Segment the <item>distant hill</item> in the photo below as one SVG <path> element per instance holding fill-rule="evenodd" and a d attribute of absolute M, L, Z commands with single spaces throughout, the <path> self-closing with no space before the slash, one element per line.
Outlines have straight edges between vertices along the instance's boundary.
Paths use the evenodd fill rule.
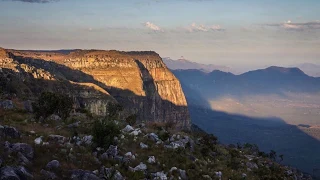
<path fill-rule="evenodd" d="M 190 61 L 183 58 L 176 60 L 171 59 L 167 57 L 165 58 L 163 58 L 164 63 L 168 66 L 168 68 L 173 70 L 182 69 L 195 69 L 200 70 L 204 72 L 210 72 L 216 70 L 220 70 L 226 72 L 231 72 L 233 71 L 230 67 L 217 65 L 209 64 L 203 64 Z"/>
<path fill-rule="evenodd" d="M 309 63 L 305 63 L 301 64 L 298 64 L 297 67 L 301 69 L 303 71 L 310 76 L 316 77 L 320 77 L 320 65 Z"/>
<path fill-rule="evenodd" d="M 320 91 L 320 78 L 317 78 L 306 75 L 303 71 L 298 68 L 286 68 L 273 66 L 268 68 L 251 71 L 239 75 L 235 75 L 231 73 L 217 70 L 207 73 L 200 70 L 174 70 L 173 72 L 183 85 L 197 91 L 205 97 L 208 98 L 213 98 L 228 95 L 240 97 L 243 95 L 275 94 L 281 94 L 284 92 L 295 92 L 299 93 L 303 92 L 307 93 Z"/>

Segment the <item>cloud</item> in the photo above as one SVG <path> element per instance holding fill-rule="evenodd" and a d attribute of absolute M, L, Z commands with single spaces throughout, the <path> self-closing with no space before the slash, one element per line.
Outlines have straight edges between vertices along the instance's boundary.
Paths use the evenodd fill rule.
<path fill-rule="evenodd" d="M 216 31 L 225 31 L 225 29 L 224 29 L 219 25 L 206 26 L 204 25 L 197 25 L 196 23 L 192 23 L 190 27 L 188 28 L 189 32 L 201 32 Z"/>
<path fill-rule="evenodd" d="M 163 30 L 158 26 L 150 22 L 146 22 L 145 24 L 144 22 L 144 26 L 154 31 L 159 32 L 163 32 Z"/>
<path fill-rule="evenodd" d="M 17 1 L 29 3 L 45 3 L 56 2 L 60 0 L 10 0 L 13 1 Z"/>
<path fill-rule="evenodd" d="M 315 21 L 307 22 L 298 23 L 294 23 L 290 20 L 287 21 L 283 23 L 264 24 L 262 25 L 264 26 L 270 27 L 274 27 L 282 29 L 296 31 L 313 30 L 320 30 L 320 22 L 319 20 Z"/>

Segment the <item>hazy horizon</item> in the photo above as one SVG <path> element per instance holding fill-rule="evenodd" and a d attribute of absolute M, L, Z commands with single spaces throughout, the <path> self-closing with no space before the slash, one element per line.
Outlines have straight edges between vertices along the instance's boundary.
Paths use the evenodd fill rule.
<path fill-rule="evenodd" d="M 163 57 L 170 57 L 175 60 L 182 56 L 193 61 L 200 63 L 252 68 L 270 65 L 277 65 L 286 66 L 303 63 L 319 63 L 320 51 L 320 17 L 317 11 L 320 7 L 319 1 L 311 0 L 307 2 L 297 0 L 283 1 L 267 0 L 259 1 L 247 0 L 234 2 L 230 0 L 223 1 L 217 0 L 140 0 L 105 1 L 99 0 L 94 1 L 82 0 L 77 2 L 70 0 L 0 0 L 0 47 L 19 49 L 111 49 L 124 50 L 155 51 Z"/>

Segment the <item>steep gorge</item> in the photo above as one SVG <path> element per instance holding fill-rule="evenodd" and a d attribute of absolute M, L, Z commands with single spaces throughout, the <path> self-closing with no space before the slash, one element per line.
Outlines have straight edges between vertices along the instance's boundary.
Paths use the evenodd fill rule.
<path fill-rule="evenodd" d="M 189 127 L 190 121 L 186 100 L 179 81 L 169 70 L 163 62 L 160 56 L 154 52 L 131 52 L 91 50 L 51 51 L 32 51 L 10 50 L 0 49 L 0 67 L 4 69 L 9 69 L 20 74 L 25 78 L 28 76 L 37 80 L 48 81 L 54 83 L 53 88 L 47 89 L 42 87 L 42 91 L 47 90 L 60 91 L 75 96 L 80 105 L 84 106 L 94 114 L 103 115 L 107 112 L 105 107 L 108 102 L 117 102 L 124 106 L 127 114 L 137 114 L 139 121 L 174 122 L 180 127 Z M 64 84 L 64 89 L 61 84 Z M 75 84 L 77 88 L 74 88 Z"/>

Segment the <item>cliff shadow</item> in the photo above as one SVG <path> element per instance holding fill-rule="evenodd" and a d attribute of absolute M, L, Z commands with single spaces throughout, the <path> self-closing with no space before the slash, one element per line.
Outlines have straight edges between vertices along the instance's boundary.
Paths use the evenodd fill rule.
<path fill-rule="evenodd" d="M 192 122 L 207 132 L 212 133 L 217 136 L 221 143 L 226 144 L 248 143 L 257 144 L 262 151 L 266 152 L 270 152 L 270 150 L 275 150 L 279 156 L 281 154 L 285 155 L 283 163 L 291 166 L 296 167 L 305 172 L 319 176 L 319 174 L 316 170 L 320 168 L 320 158 L 319 154 L 320 150 L 320 142 L 316 139 L 310 136 L 294 125 L 287 124 L 284 120 L 275 117 L 263 118 L 250 117 L 242 115 L 232 114 L 214 110 L 201 108 L 202 107 L 189 106 Z"/>
<path fill-rule="evenodd" d="M 186 106 L 178 106 L 167 100 L 162 99 L 158 93 L 156 85 L 152 77 L 149 72 L 143 64 L 137 60 L 135 61 L 142 74 L 143 84 L 143 88 L 146 94 L 145 96 L 138 95 L 128 89 L 121 89 L 113 86 L 109 86 L 97 80 L 93 76 L 83 72 L 58 63 L 37 58 L 17 56 L 12 58 L 20 64 L 25 64 L 38 69 L 43 69 L 51 74 L 57 79 L 55 83 L 69 84 L 71 83 L 69 81 L 80 83 L 90 83 L 100 87 L 106 91 L 125 108 L 125 116 L 137 113 L 139 121 L 147 121 L 166 122 L 171 121 L 177 124 L 177 126 L 185 127 L 189 125 L 190 117 Z M 39 89 L 31 88 L 38 94 L 46 90 L 48 86 L 53 86 L 55 85 L 42 85 Z M 50 88 L 51 91 L 58 92 L 68 91 L 68 88 L 61 88 L 61 86 Z M 51 81 L 49 80 L 42 80 L 42 83 L 45 82 Z M 27 84 L 27 86 L 32 86 L 32 82 L 31 84 Z M 29 72 L 29 77 L 33 77 L 32 76 Z M 26 73 L 22 68 L 20 70 Z M 39 81 L 35 81 L 34 85 Z M 55 84 L 53 83 L 47 83 L 50 84 Z"/>

